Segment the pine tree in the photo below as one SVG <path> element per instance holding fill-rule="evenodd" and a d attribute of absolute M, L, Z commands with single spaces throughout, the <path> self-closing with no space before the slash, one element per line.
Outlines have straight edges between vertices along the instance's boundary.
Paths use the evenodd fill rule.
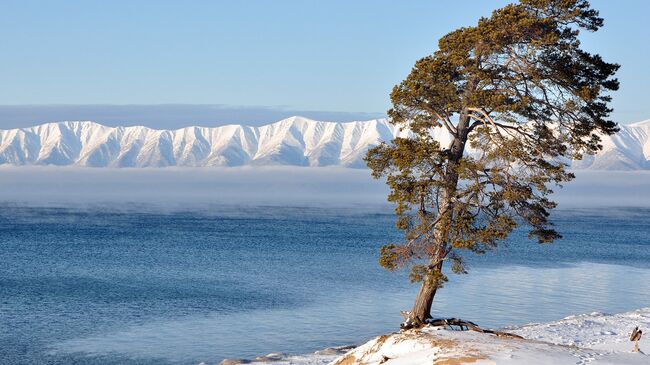
<path fill-rule="evenodd" d="M 618 89 L 618 81 L 613 77 L 619 65 L 605 62 L 600 56 L 581 49 L 579 34 L 581 30 L 596 32 L 604 22 L 586 0 L 522 0 L 494 11 L 489 18 L 481 18 L 476 26 L 457 29 L 441 38 L 436 52 L 417 61 L 407 78 L 394 88 L 391 94 L 392 108 L 388 112 L 392 123 L 410 131 L 409 137 L 378 145 L 367 152 L 366 161 L 375 178 L 385 178 L 390 190 L 388 200 L 396 204 L 397 228 L 404 232 L 404 240 L 381 247 L 380 264 L 390 270 L 409 267 L 411 281 L 422 283 L 414 305 L 403 327 L 419 327 L 429 319 L 432 302 L 437 291 L 447 279 L 442 266 L 448 261 L 454 273 L 465 273 L 462 251 L 482 253 L 494 248 L 519 226 L 529 226 L 529 237 L 543 243 L 551 242 L 560 237 L 549 220 L 549 212 L 557 205 L 548 198 L 554 188 L 575 178 L 567 169 L 567 161 L 597 152 L 601 148 L 599 134 L 611 134 L 617 132 L 617 124 L 609 120 L 611 91 Z M 435 128 L 443 128 L 450 135 L 450 143 L 441 144 L 432 137 Z"/>

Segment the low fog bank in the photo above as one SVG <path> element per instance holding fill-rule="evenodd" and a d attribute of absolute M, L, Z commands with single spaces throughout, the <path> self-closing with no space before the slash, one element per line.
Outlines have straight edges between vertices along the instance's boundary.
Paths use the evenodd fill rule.
<path fill-rule="evenodd" d="M 555 188 L 554 200 L 559 203 L 558 208 L 575 208 L 622 207 L 650 207 L 650 171 L 593 171 L 579 170 L 574 172 L 577 178 L 565 184 L 563 188 Z"/>
<path fill-rule="evenodd" d="M 389 209 L 386 200 L 387 189 L 384 184 L 371 178 L 368 170 L 339 168 L 277 167 L 125 169 L 61 167 L 16 167 L 2 166 L 0 170 L 0 203 L 36 206 L 62 206 L 103 205 L 117 207 L 129 205 L 145 205 L 175 209 L 207 208 L 217 205 L 260 206 L 290 206 L 367 207 Z M 577 178 L 562 189 L 556 189 L 555 200 L 560 203 L 559 208 L 634 207 L 650 207 L 650 171 L 623 172 L 619 171 L 576 171 Z"/>
<path fill-rule="evenodd" d="M 149 206 L 176 209 L 210 208 L 216 205 L 261 206 L 318 206 L 341 207 L 366 206 L 385 206 L 387 190 L 383 183 L 372 179 L 368 170 L 339 168 L 276 167 L 208 168 L 91 168 L 69 167 L 6 167 L 0 167 L 0 203 L 34 206 L 59 206 L 106 205 L 113 208 L 126 207 Z"/>

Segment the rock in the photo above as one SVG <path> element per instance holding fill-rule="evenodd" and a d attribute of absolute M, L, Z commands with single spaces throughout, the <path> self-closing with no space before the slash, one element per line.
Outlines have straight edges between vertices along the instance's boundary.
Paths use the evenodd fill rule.
<path fill-rule="evenodd" d="M 319 355 L 338 355 L 343 354 L 355 348 L 355 346 L 349 345 L 348 346 L 332 347 L 316 351 L 314 354 Z"/>
<path fill-rule="evenodd" d="M 251 362 L 250 360 L 244 359 L 224 359 L 218 364 L 221 365 L 230 365 L 247 364 Z"/>
<path fill-rule="evenodd" d="M 319 350 L 315 352 L 314 353 L 314 354 L 319 355 L 337 355 L 343 353 L 343 351 L 335 348 L 324 348 L 326 349 Z"/>
<path fill-rule="evenodd" d="M 262 361 L 266 362 L 273 361 L 278 361 L 283 359 L 286 355 L 282 353 L 270 353 L 268 354 L 263 356 L 259 356 L 254 359 L 257 361 Z"/>

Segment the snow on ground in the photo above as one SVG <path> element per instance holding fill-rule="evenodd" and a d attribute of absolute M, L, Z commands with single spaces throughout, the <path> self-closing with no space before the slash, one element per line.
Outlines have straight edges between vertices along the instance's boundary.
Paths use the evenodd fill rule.
<path fill-rule="evenodd" d="M 513 328 L 511 332 L 518 334 L 527 339 L 543 341 L 558 344 L 594 349 L 598 353 L 606 354 L 613 352 L 629 352 L 633 347 L 629 339 L 632 330 L 637 326 L 645 332 L 639 343 L 640 348 L 648 354 L 645 364 L 650 364 L 650 307 L 629 312 L 612 315 L 597 312 L 567 317 L 559 321 L 539 324 L 531 324 L 517 328 Z"/>
<path fill-rule="evenodd" d="M 378 337 L 363 345 L 334 361 L 332 365 L 352 365 L 356 364 L 373 365 L 385 364 L 390 365 L 413 365 L 417 364 L 452 365 L 469 363 L 486 364 L 573 364 L 583 355 L 579 350 L 543 343 L 502 338 L 491 335 L 467 331 L 452 331 L 437 327 L 430 327 L 422 330 L 412 330 Z"/>
<path fill-rule="evenodd" d="M 506 328 L 508 332 L 523 336 L 524 340 L 468 331 L 454 331 L 438 327 L 427 327 L 421 330 L 412 330 L 380 336 L 337 357 L 341 349 L 327 349 L 313 355 L 297 356 L 280 356 L 276 358 L 260 358 L 255 364 L 271 363 L 278 365 L 300 364 L 311 365 L 323 365 L 329 363 L 333 365 L 422 365 L 496 364 L 511 365 L 519 364 L 538 365 L 548 364 L 605 365 L 650 365 L 650 307 L 630 312 L 613 315 L 595 313 L 573 316 L 554 322 Z M 634 345 L 629 339 L 630 333 L 638 325 L 645 333 L 640 342 L 641 353 L 632 352 Z M 224 365 L 234 365 L 226 361 Z"/>

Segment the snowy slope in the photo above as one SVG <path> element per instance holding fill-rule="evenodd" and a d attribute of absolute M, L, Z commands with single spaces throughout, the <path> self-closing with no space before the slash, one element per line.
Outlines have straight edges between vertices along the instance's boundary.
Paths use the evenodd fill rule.
<path fill-rule="evenodd" d="M 650 364 L 650 357 L 647 353 L 650 341 L 642 336 L 639 346 L 642 352 L 632 352 L 633 344 L 629 339 L 632 329 L 638 326 L 646 333 L 650 322 L 650 307 L 634 311 L 613 315 L 597 313 L 569 317 L 556 322 L 530 325 L 509 330 L 520 335 L 524 339 L 515 339 L 468 331 L 450 331 L 440 327 L 426 327 L 420 331 L 412 330 L 378 337 L 352 350 L 329 364 L 332 365 L 410 365 L 431 364 L 435 365 L 484 364 L 518 365 L 523 364 L 555 365 L 572 364 L 633 365 Z M 318 357 L 314 356 L 311 362 L 296 360 L 288 363 L 297 364 L 315 364 Z"/>
<path fill-rule="evenodd" d="M 581 169 L 587 168 L 595 170 L 629 170 L 650 169 L 650 120 L 640 122 L 626 125 L 620 125 L 620 131 L 616 134 L 612 136 L 603 136 L 601 144 L 604 148 L 595 156 L 587 156 L 581 161 L 574 161 L 574 168 Z"/>
<path fill-rule="evenodd" d="M 33 127 L 0 131 L 0 164 L 21 165 L 69 165 L 99 167 L 153 167 L 176 166 L 230 166 L 253 165 L 337 166 L 361 167 L 365 166 L 362 158 L 369 147 L 393 138 L 400 133 L 398 129 L 383 119 L 360 122 L 338 123 L 315 121 L 300 117 L 293 117 L 275 123 L 259 127 L 232 125 L 213 128 L 191 127 L 175 130 L 157 130 L 140 126 L 111 128 L 90 121 L 49 123 Z"/>
<path fill-rule="evenodd" d="M 365 166 L 363 158 L 368 148 L 377 144 L 405 134 L 385 119 L 341 123 L 316 121 L 301 117 L 292 117 L 275 123 L 259 127 L 233 125 L 211 128 L 191 127 L 175 130 L 157 130 L 141 126 L 123 127 L 108 127 L 90 121 L 49 123 L 33 127 L 0 131 L 0 164 L 19 165 L 68 165 L 98 167 L 232 166 L 253 165 L 336 166 L 361 168 Z M 620 170 L 650 169 L 650 120 L 622 127 L 618 135 L 603 138 L 603 151 L 596 156 L 587 156 L 584 160 L 574 162 L 574 167 L 579 169 Z M 449 135 L 441 128 L 434 133 L 443 144 L 449 143 Z"/>
<path fill-rule="evenodd" d="M 476 364 L 505 365 L 565 365 L 615 365 L 650 365 L 648 330 L 650 326 L 650 307 L 613 315 L 595 313 L 571 316 L 559 321 L 506 328 L 508 332 L 522 335 L 522 340 L 469 331 L 451 331 L 441 327 L 426 327 L 421 330 L 411 330 L 379 336 L 346 352 L 346 347 L 330 348 L 303 355 L 289 355 L 274 353 L 251 360 L 225 359 L 220 365 L 231 365 L 249 362 L 258 365 L 417 365 L 425 364 L 444 365 Z M 632 352 L 634 345 L 629 340 L 630 333 L 637 325 L 644 333 L 639 344 L 640 352 Z"/>

